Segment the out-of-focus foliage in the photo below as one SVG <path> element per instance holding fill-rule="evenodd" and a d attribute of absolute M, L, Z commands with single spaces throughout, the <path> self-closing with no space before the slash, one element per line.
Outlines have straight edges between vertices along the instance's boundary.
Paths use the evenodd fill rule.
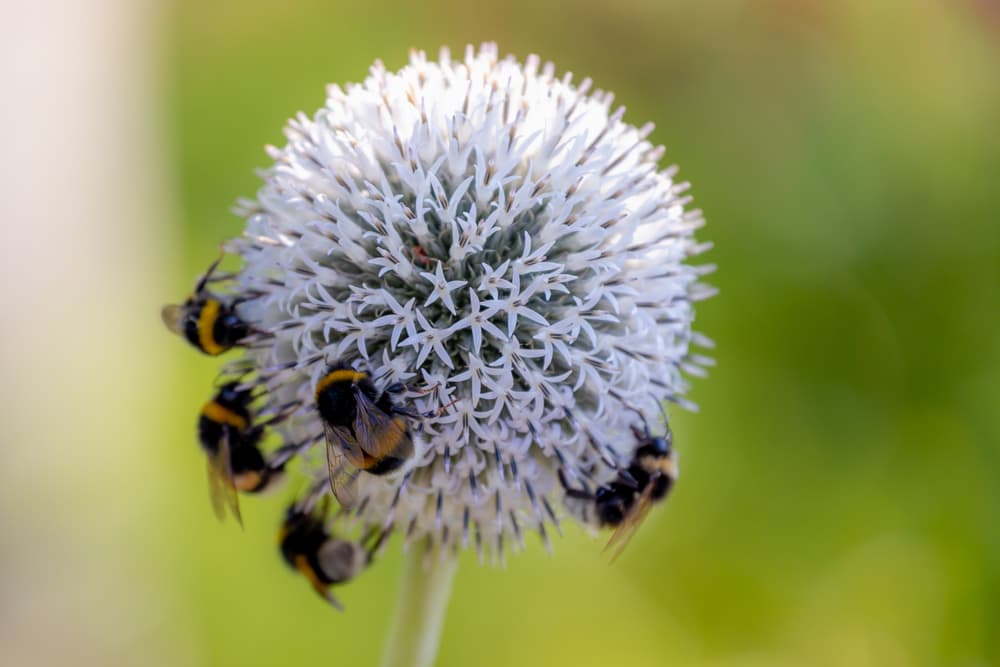
<path fill-rule="evenodd" d="M 503 53 L 538 54 L 616 94 L 636 125 L 650 119 L 706 214 L 720 295 L 699 310 L 699 328 L 716 339 L 718 368 L 692 392 L 701 414 L 672 414 L 683 473 L 671 501 L 654 512 L 623 558 L 610 567 L 600 553 L 603 542 L 573 532 L 556 541 L 552 559 L 531 539 L 528 553 L 509 560 L 506 570 L 481 568 L 464 556 L 443 638 L 440 665 L 818 666 L 985 665 L 1000 662 L 1000 409 L 1000 224 L 1000 8 L 988 0 L 947 1 L 779 0 L 455 3 L 181 0 L 168 11 L 165 61 L 170 170 L 179 197 L 169 294 L 149 293 L 150 311 L 131 315 L 154 319 L 157 303 L 181 294 L 241 222 L 227 211 L 237 197 L 254 194 L 265 143 L 279 143 L 286 118 L 322 105 L 325 83 L 359 81 L 375 57 L 397 68 L 411 46 L 428 50 L 496 39 Z M 372 664 L 376 660 L 393 602 L 400 562 L 398 542 L 372 571 L 340 592 L 349 613 L 334 614 L 280 563 L 273 539 L 283 499 L 247 499 L 244 530 L 216 524 L 209 507 L 192 423 L 218 365 L 163 333 L 155 348 L 171 371 L 153 434 L 143 430 L 144 415 L 126 415 L 151 468 L 143 473 L 157 493 L 142 536 L 115 539 L 106 557 L 140 565 L 159 613 L 139 634 L 155 646 L 179 644 L 192 665 Z M 138 641 L 121 650 L 142 655 Z M 96 598 L 113 605 L 117 591 Z"/>

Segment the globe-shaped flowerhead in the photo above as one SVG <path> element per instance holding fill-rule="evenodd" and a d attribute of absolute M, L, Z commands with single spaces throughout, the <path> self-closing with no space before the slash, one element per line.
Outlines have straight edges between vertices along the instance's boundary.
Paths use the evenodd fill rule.
<path fill-rule="evenodd" d="M 287 443 L 301 443 L 308 469 L 321 481 L 327 474 L 322 422 L 316 408 L 316 386 L 335 363 L 367 374 L 379 394 L 389 388 L 414 448 L 414 455 L 392 474 L 356 474 L 357 503 L 350 509 L 365 527 L 400 530 L 407 538 L 450 549 L 471 543 L 502 556 L 506 546 L 522 545 L 526 527 L 545 533 L 565 515 L 593 524 L 587 513 L 574 510 L 566 488 L 597 489 L 626 472 L 646 423 L 661 436 L 667 425 L 659 423 L 664 401 L 687 406 L 685 374 L 699 374 L 709 360 L 690 352 L 691 345 L 709 342 L 692 331 L 693 303 L 712 292 L 697 279 L 709 269 L 687 263 L 707 247 L 693 238 L 703 221 L 671 169 L 657 167 L 664 150 L 647 141 L 652 125 L 635 127 L 623 121 L 624 108 L 612 109 L 612 95 L 556 75 L 552 65 L 499 57 L 490 43 L 454 62 L 445 50 L 434 63 L 417 51 L 398 73 L 376 63 L 362 84 L 329 87 L 327 104 L 310 118 L 301 114 L 287 125 L 287 145 L 269 150 L 274 161 L 255 200 L 241 203 L 246 232 L 226 245 L 244 262 L 236 277 L 241 316 L 260 333 L 237 365 L 254 369 L 253 382 L 265 389 L 270 413 L 301 405 L 291 417 L 273 425 Z"/>

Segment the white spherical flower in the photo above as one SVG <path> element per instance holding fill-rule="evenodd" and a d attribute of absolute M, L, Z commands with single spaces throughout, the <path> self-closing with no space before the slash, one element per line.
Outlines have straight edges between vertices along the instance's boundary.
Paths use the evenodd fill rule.
<path fill-rule="evenodd" d="M 252 366 L 267 392 L 268 412 L 279 413 L 294 401 L 302 405 L 292 417 L 273 425 L 287 443 L 302 443 L 318 480 L 327 475 L 321 422 L 315 400 L 316 384 L 334 362 L 367 372 L 379 390 L 401 382 L 407 391 L 393 400 L 404 407 L 416 453 L 397 472 L 386 475 L 359 474 L 355 513 L 363 527 L 401 531 L 407 538 L 448 550 L 469 544 L 501 556 L 531 528 L 545 537 L 564 515 L 594 523 L 566 499 L 566 487 L 595 489 L 620 475 L 633 456 L 639 427 L 659 422 L 664 400 L 687 406 L 685 374 L 697 374 L 709 360 L 689 352 L 689 346 L 708 342 L 692 331 L 693 303 L 712 291 L 697 281 L 709 268 L 685 263 L 708 247 L 693 238 L 703 221 L 672 169 L 658 169 L 663 150 L 646 141 L 653 125 L 637 128 L 623 121 L 624 108 L 612 109 L 612 95 L 556 75 L 552 64 L 498 58 L 495 45 L 486 45 L 455 62 L 445 50 L 434 63 L 419 52 L 397 73 L 376 62 L 363 84 L 329 87 L 326 105 L 311 118 L 301 114 L 286 127 L 287 146 L 269 149 L 275 163 L 263 172 L 264 185 L 254 201 L 242 204 L 246 232 L 226 246 L 244 260 L 235 281 L 246 296 L 238 311 L 260 334 L 239 363 Z"/>

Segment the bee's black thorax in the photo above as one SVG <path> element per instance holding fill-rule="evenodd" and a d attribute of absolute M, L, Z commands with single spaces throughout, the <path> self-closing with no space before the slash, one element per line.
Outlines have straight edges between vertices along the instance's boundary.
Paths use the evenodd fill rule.
<path fill-rule="evenodd" d="M 317 394 L 317 407 L 323 420 L 332 425 L 351 428 L 354 422 L 356 414 L 356 401 L 354 393 L 355 389 L 353 383 L 346 381 L 340 381 L 330 385 Z"/>
<path fill-rule="evenodd" d="M 389 398 L 385 395 L 379 397 L 376 389 L 366 374 L 339 367 L 334 367 L 318 382 L 316 395 L 317 407 L 322 419 L 332 425 L 348 428 L 353 436 L 353 425 L 355 421 L 358 397 L 356 392 L 360 392 L 371 402 L 380 407 Z"/>
<path fill-rule="evenodd" d="M 212 336 L 216 343 L 222 347 L 229 349 L 248 336 L 249 332 L 249 326 L 239 318 L 231 307 L 223 306 L 213 324 L 212 329 Z"/>
<path fill-rule="evenodd" d="M 622 522 L 635 501 L 635 489 L 619 482 L 613 482 L 598 488 L 595 495 L 595 509 L 601 526 L 616 526 Z"/>
<path fill-rule="evenodd" d="M 310 516 L 299 514 L 293 514 L 286 519 L 280 544 L 280 548 L 284 559 L 289 566 L 297 570 L 301 568 L 299 561 L 304 558 L 307 566 L 322 584 L 338 583 L 325 573 L 318 559 L 319 550 L 331 537 L 320 521 Z"/>

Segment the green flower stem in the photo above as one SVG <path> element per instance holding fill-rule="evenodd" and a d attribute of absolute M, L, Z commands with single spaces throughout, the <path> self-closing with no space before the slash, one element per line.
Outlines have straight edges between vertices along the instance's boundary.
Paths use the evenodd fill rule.
<path fill-rule="evenodd" d="M 406 555 L 401 587 L 393 621 L 388 636 L 381 667 L 431 667 L 435 662 L 454 575 L 457 568 L 457 558 L 450 554 L 440 561 L 437 553 L 431 553 L 430 568 L 424 568 L 424 551 L 415 548 Z"/>

